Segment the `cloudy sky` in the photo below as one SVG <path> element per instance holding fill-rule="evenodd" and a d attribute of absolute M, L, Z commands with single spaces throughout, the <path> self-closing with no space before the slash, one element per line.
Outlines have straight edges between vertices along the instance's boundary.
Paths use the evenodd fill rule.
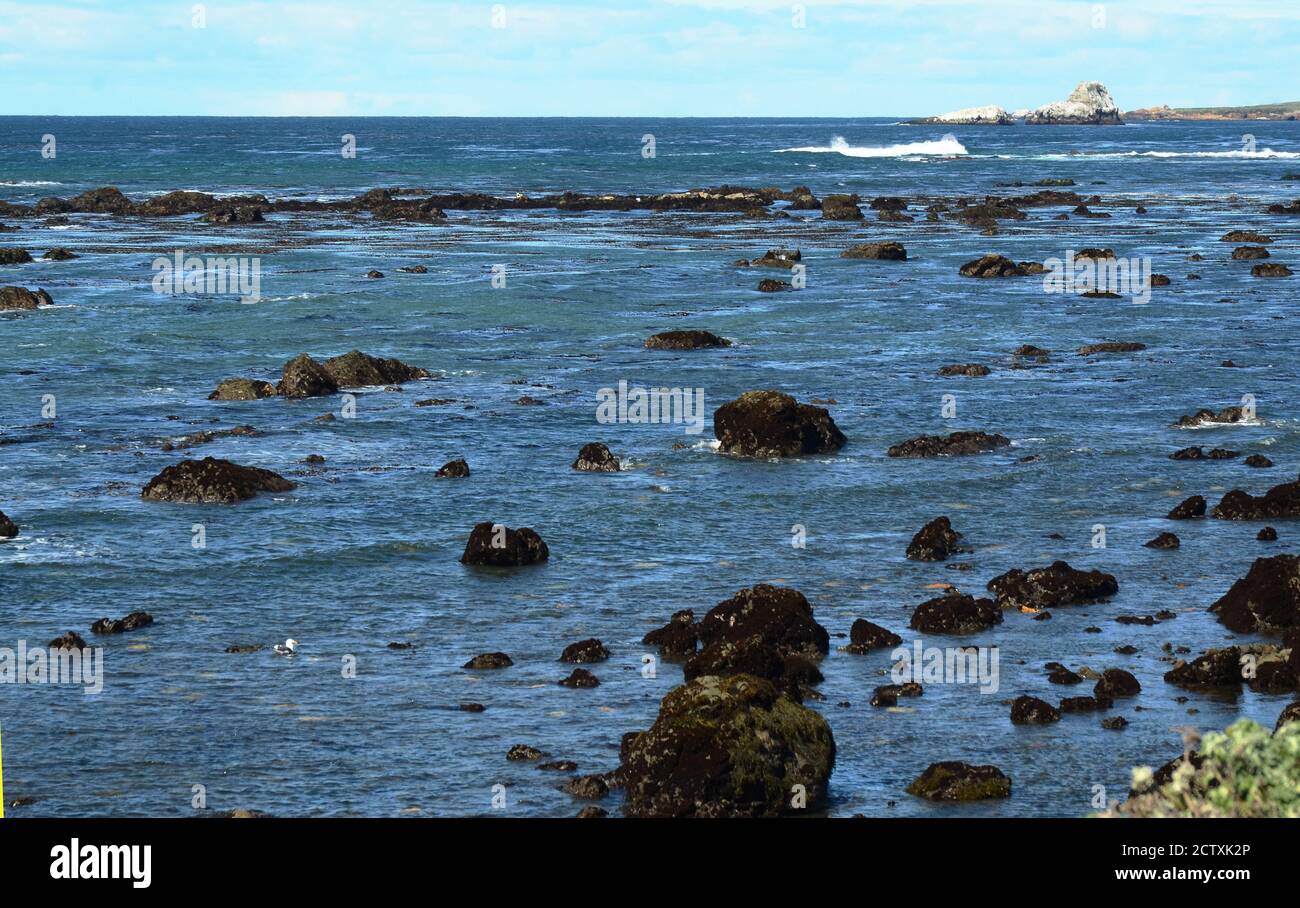
<path fill-rule="evenodd" d="M 1300 2 L 1293 0 L 1124 0 L 1096 3 L 1057 0 L 806 0 L 546 0 L 524 3 L 442 3 L 417 0 L 340 0 L 265 2 L 127 0 L 0 1 L 0 114 L 623 116 L 915 116 L 993 102 L 1012 110 L 1063 98 L 1083 78 L 1104 81 L 1122 108 L 1267 103 L 1300 97 Z"/>

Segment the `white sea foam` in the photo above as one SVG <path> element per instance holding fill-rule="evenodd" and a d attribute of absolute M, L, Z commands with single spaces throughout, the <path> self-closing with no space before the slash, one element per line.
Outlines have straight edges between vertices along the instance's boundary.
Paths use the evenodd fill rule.
<path fill-rule="evenodd" d="M 893 158 L 917 156 L 960 156 L 967 155 L 968 151 L 953 134 L 947 134 L 938 140 L 897 144 L 886 146 L 852 146 L 842 137 L 833 137 L 829 146 L 809 146 L 781 149 L 777 153 L 837 153 L 848 157 L 865 158 Z"/>
<path fill-rule="evenodd" d="M 64 185 L 56 181 L 44 181 L 36 180 L 32 181 L 12 180 L 0 180 L 0 186 L 13 187 L 21 188 L 26 187 L 53 186 Z"/>
<path fill-rule="evenodd" d="M 1087 152 L 1049 153 L 1025 156 L 1012 154 L 1000 154 L 993 157 L 1010 160 L 1021 159 L 1046 160 L 1109 159 L 1142 158 L 1170 159 L 1187 158 L 1245 160 L 1263 160 L 1300 159 L 1300 152 L 1292 151 L 1280 151 L 1267 148 L 1250 152 L 1242 149 L 1224 151 L 1165 150 L 1108 152 L 1103 151 Z"/>

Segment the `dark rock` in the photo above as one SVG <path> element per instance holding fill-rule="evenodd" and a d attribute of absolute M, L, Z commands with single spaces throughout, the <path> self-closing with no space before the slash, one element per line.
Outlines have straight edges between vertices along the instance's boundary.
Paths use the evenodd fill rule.
<path fill-rule="evenodd" d="M 1180 540 L 1175 534 L 1168 532 L 1163 532 L 1144 544 L 1145 547 L 1158 549 L 1169 550 L 1178 549 L 1180 546 Z"/>
<path fill-rule="evenodd" d="M 934 801 L 972 801 L 1010 797 L 1011 780 L 996 767 L 991 765 L 974 766 L 960 761 L 945 761 L 932 764 L 915 780 L 906 789 L 908 793 Z"/>
<path fill-rule="evenodd" d="M 1223 235 L 1220 240 L 1226 242 L 1266 245 L 1274 242 L 1271 237 L 1249 230 L 1233 230 Z"/>
<path fill-rule="evenodd" d="M 1103 719 L 1101 723 L 1102 728 L 1110 730 L 1121 730 L 1129 724 L 1126 718 L 1122 716 L 1116 716 Z"/>
<path fill-rule="evenodd" d="M 497 669 L 513 666 L 513 662 L 507 654 L 500 652 L 492 652 L 475 656 L 464 664 L 461 668 L 478 670 Z"/>
<path fill-rule="evenodd" d="M 853 246 L 841 253 L 841 258 L 898 261 L 907 260 L 907 253 L 905 248 L 901 243 L 889 241 L 890 242 L 872 242 Z"/>
<path fill-rule="evenodd" d="M 93 634 L 115 634 L 138 629 L 153 624 L 155 620 L 148 613 L 141 611 L 135 611 L 120 619 L 103 618 L 97 621 L 90 627 Z"/>
<path fill-rule="evenodd" d="M 750 391 L 721 406 L 714 414 L 714 431 L 723 452 L 758 457 L 785 457 L 835 452 L 847 442 L 826 409 L 798 402 L 790 395 L 775 391 Z"/>
<path fill-rule="evenodd" d="M 875 707 L 895 707 L 900 696 L 914 697 L 923 695 L 923 687 L 917 682 L 907 682 L 901 685 L 897 684 L 883 685 L 875 688 L 869 704 Z"/>
<path fill-rule="evenodd" d="M 779 693 L 771 683 L 746 674 L 727 677 L 703 676 L 673 690 L 663 700 L 654 726 L 627 741 L 619 774 L 625 785 L 624 813 L 636 817 L 684 817 L 775 816 L 790 811 L 793 786 L 802 785 L 810 811 L 823 806 L 835 758 L 835 742 L 825 718 Z"/>
<path fill-rule="evenodd" d="M 1122 669 L 1106 669 L 1096 684 L 1094 690 L 1094 696 L 1098 699 L 1114 699 L 1120 697 L 1134 696 L 1140 692 L 1141 688 L 1136 678 L 1130 673 Z"/>
<path fill-rule="evenodd" d="M 899 636 L 878 625 L 864 619 L 858 619 L 853 622 L 850 631 L 850 643 L 843 648 L 846 653 L 864 654 L 874 649 L 898 647 L 902 642 Z"/>
<path fill-rule="evenodd" d="M 83 650 L 88 648 L 88 644 L 80 635 L 73 631 L 68 632 L 50 641 L 47 645 L 47 649 L 52 650 Z"/>
<path fill-rule="evenodd" d="M 1135 352 L 1147 349 L 1147 345 L 1136 342 L 1102 342 L 1083 346 L 1078 349 L 1078 354 L 1086 356 L 1101 353 L 1112 353 Z"/>
<path fill-rule="evenodd" d="M 1269 263 L 1265 264 L 1258 264 L 1253 267 L 1251 271 L 1252 276 L 1257 277 L 1264 277 L 1271 278 L 1292 276 L 1293 272 L 1288 266 L 1280 263 Z"/>
<path fill-rule="evenodd" d="M 1275 725 L 1275 732 L 1285 724 L 1292 722 L 1300 722 L 1300 701 L 1296 701 L 1287 705 L 1280 714 Z"/>
<path fill-rule="evenodd" d="M 731 341 L 710 332 L 701 330 L 675 330 L 656 334 L 645 340 L 645 347 L 651 349 L 678 350 L 686 350 L 731 347 Z"/>
<path fill-rule="evenodd" d="M 1236 581 L 1225 595 L 1209 608 L 1227 628 L 1237 633 L 1279 633 L 1300 627 L 1300 556 L 1284 554 L 1255 560 L 1245 577 Z"/>
<path fill-rule="evenodd" d="M 1274 527 L 1264 527 L 1258 532 L 1256 539 L 1259 541 L 1275 541 L 1279 538 Z"/>
<path fill-rule="evenodd" d="M 534 747 L 524 744 L 515 744 L 509 750 L 506 755 L 506 759 L 512 761 L 537 761 L 548 754 Z"/>
<path fill-rule="evenodd" d="M 576 762 L 569 760 L 559 760 L 539 764 L 534 768 L 544 771 L 567 772 L 573 772 L 577 767 Z"/>
<path fill-rule="evenodd" d="M 1251 260 L 1268 258 L 1270 254 L 1268 249 L 1262 246 L 1242 246 L 1233 250 L 1231 257 L 1234 260 Z"/>
<path fill-rule="evenodd" d="M 226 647 L 224 652 L 230 654 L 247 654 L 259 651 L 263 648 L 256 644 L 233 644 Z"/>
<path fill-rule="evenodd" d="M 1096 711 L 1109 709 L 1113 703 L 1108 699 L 1099 700 L 1094 697 L 1082 696 L 1061 699 L 1059 709 L 1060 713 L 1070 713 Z"/>
<path fill-rule="evenodd" d="M 1083 678 L 1074 672 L 1062 666 L 1051 672 L 1048 676 L 1048 682 L 1063 685 L 1072 685 L 1082 683 Z"/>
<path fill-rule="evenodd" d="M 201 460 L 186 460 L 166 468 L 148 482 L 143 488 L 142 498 L 155 501 L 206 503 L 233 503 L 254 497 L 259 492 L 283 492 L 295 489 L 297 485 L 272 471 L 259 468 L 242 466 L 225 460 L 208 457 Z"/>
<path fill-rule="evenodd" d="M 329 395 L 337 393 L 339 387 L 337 382 L 324 366 L 306 354 L 302 354 L 284 365 L 281 382 L 277 385 L 277 393 L 285 397 L 298 399 Z"/>
<path fill-rule="evenodd" d="M 999 606 L 1042 609 L 1070 605 L 1094 604 L 1118 593 L 1118 584 L 1114 576 L 1097 570 L 1087 571 L 1075 569 L 1063 561 L 1057 561 L 1048 567 L 1026 571 L 1014 569 L 990 580 L 986 587 L 997 595 Z"/>
<path fill-rule="evenodd" d="M 1217 412 L 1207 408 L 1200 409 L 1195 414 L 1182 416 L 1173 424 L 1173 428 L 1194 428 L 1207 425 L 1224 424 L 1233 424 L 1241 422 L 1245 419 L 1245 412 L 1242 406 L 1229 406 Z"/>
<path fill-rule="evenodd" d="M 570 645 L 563 650 L 560 661 L 574 664 L 601 662 L 608 659 L 610 654 L 607 648 L 598 639 L 590 638 Z"/>
<path fill-rule="evenodd" d="M 214 391 L 208 396 L 208 400 L 233 401 L 242 401 L 268 398 L 276 395 L 276 387 L 269 382 L 244 378 L 234 378 L 222 381 Z"/>
<path fill-rule="evenodd" d="M 576 816 L 578 818 L 605 818 L 609 815 L 607 811 L 596 805 L 589 804 L 583 807 Z"/>
<path fill-rule="evenodd" d="M 470 476 L 470 469 L 465 459 L 459 458 L 450 461 L 446 463 L 436 471 L 435 478 L 464 478 Z"/>
<path fill-rule="evenodd" d="M 1163 677 L 1166 683 L 1189 689 L 1216 688 L 1230 688 L 1239 689 L 1243 681 L 1241 657 L 1242 649 L 1235 646 L 1221 649 L 1210 649 L 1190 662 L 1178 661 Z"/>
<path fill-rule="evenodd" d="M 1027 695 L 1022 695 L 1014 700 L 1011 707 L 1011 721 L 1015 724 L 1048 724 L 1059 721 L 1061 717 L 1060 711 L 1043 700 Z"/>
<path fill-rule="evenodd" d="M 1244 465 L 1254 468 L 1269 468 L 1275 464 L 1267 457 L 1260 454 L 1251 454 L 1244 461 Z"/>
<path fill-rule="evenodd" d="M 801 261 L 801 254 L 799 250 L 795 249 L 774 248 L 767 251 L 762 257 L 751 260 L 746 263 L 749 267 L 770 267 L 790 270 Z"/>
<path fill-rule="evenodd" d="M 328 359 L 321 366 L 339 388 L 384 385 L 396 385 L 431 377 L 427 370 L 406 364 L 396 359 L 385 359 L 374 357 L 357 350 Z"/>
<path fill-rule="evenodd" d="M 428 270 L 426 266 L 417 264 L 418 265 L 400 267 L 396 270 L 400 273 L 425 274 Z"/>
<path fill-rule="evenodd" d="M 908 626 L 923 633 L 970 634 L 1003 622 L 1002 612 L 991 599 L 983 598 L 977 599 L 972 596 L 951 589 L 944 595 L 923 602 L 915 609 Z"/>
<path fill-rule="evenodd" d="M 621 468 L 618 458 L 611 453 L 606 445 L 602 443 L 589 443 L 583 446 L 577 458 L 572 465 L 572 469 L 580 471 L 593 472 L 619 472 Z"/>
<path fill-rule="evenodd" d="M 579 798 L 592 800 L 604 798 L 609 794 L 609 787 L 604 778 L 598 775 L 589 775 L 576 778 L 564 783 L 562 790 L 567 793 Z"/>
<path fill-rule="evenodd" d="M 822 218 L 828 220 L 842 220 L 859 221 L 864 219 L 864 215 L 856 203 L 860 201 L 857 195 L 833 194 L 822 198 Z"/>
<path fill-rule="evenodd" d="M 1211 511 L 1211 517 L 1232 520 L 1261 520 L 1295 518 L 1300 517 L 1300 480 L 1273 486 L 1262 496 L 1257 497 L 1238 489 L 1228 492 Z"/>
<path fill-rule="evenodd" d="M 16 537 L 19 531 L 17 525 L 8 517 L 2 512 L 0 512 L 0 539 L 8 539 Z"/>
<path fill-rule="evenodd" d="M 992 278 L 1018 276 L 1023 276 L 1027 274 L 1027 270 L 1020 265 L 1003 256 L 995 254 L 987 254 L 979 259 L 968 262 L 962 265 L 958 271 L 961 276 L 977 278 Z"/>
<path fill-rule="evenodd" d="M 33 291 L 25 288 L 13 286 L 2 286 L 0 290 L 0 311 L 11 310 L 34 310 L 43 306 L 53 306 L 53 301 L 49 294 L 42 289 Z"/>
<path fill-rule="evenodd" d="M 765 278 L 758 283 L 757 290 L 764 292 L 771 292 L 790 291 L 794 289 L 793 285 L 788 282 L 770 278 Z"/>
<path fill-rule="evenodd" d="M 658 646 L 665 657 L 672 659 L 686 659 L 695 654 L 699 637 L 692 610 L 688 609 L 676 612 L 665 626 L 648 633 L 641 639 L 644 644 Z"/>
<path fill-rule="evenodd" d="M 945 436 L 921 436 L 891 446 L 886 453 L 891 457 L 916 458 L 946 456 L 961 456 L 985 453 L 1010 444 L 1010 440 L 1003 435 L 986 433 L 981 431 L 958 431 Z"/>
<path fill-rule="evenodd" d="M 44 260 L 55 261 L 64 261 L 78 258 L 78 256 L 65 248 L 57 247 L 46 251 L 42 257 Z"/>
<path fill-rule="evenodd" d="M 262 209 L 256 206 L 223 206 L 213 209 L 204 215 L 203 220 L 209 224 L 224 225 L 242 225 L 260 223 L 264 221 Z"/>
<path fill-rule="evenodd" d="M 1167 515 L 1167 519 L 1176 520 L 1190 519 L 1204 516 L 1206 512 L 1206 501 L 1201 495 L 1194 495 L 1175 506 Z"/>
<path fill-rule="evenodd" d="M 990 368 L 981 364 L 954 364 L 941 367 L 938 371 L 939 375 L 945 377 L 983 377 L 990 374 Z"/>
<path fill-rule="evenodd" d="M 962 535 L 952 529 L 948 516 L 941 516 L 931 521 L 915 534 L 906 550 L 906 557 L 911 560 L 928 561 L 945 561 L 951 554 L 968 551 L 958 546 Z"/>
<path fill-rule="evenodd" d="M 510 567 L 529 565 L 547 560 L 549 556 L 548 547 L 539 535 L 531 528 L 514 529 L 485 521 L 474 526 L 460 561 L 465 564 Z"/>
<path fill-rule="evenodd" d="M 593 674 L 585 669 L 578 668 L 573 670 L 570 675 L 558 682 L 559 685 L 574 689 L 586 689 L 593 688 L 599 684 L 599 679 Z"/>
<path fill-rule="evenodd" d="M 480 703 L 472 702 L 466 702 L 458 705 L 457 709 L 460 711 L 474 713 L 480 713 L 486 711 L 486 706 Z"/>
<path fill-rule="evenodd" d="M 30 254 L 24 249 L 0 248 L 0 266 L 4 266 L 31 263 L 33 260 Z"/>

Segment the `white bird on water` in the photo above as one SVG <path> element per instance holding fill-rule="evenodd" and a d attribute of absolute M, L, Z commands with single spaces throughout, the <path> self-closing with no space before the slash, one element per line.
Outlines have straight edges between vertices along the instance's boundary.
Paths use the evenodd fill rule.
<path fill-rule="evenodd" d="M 299 642 L 292 638 L 288 638 L 283 644 L 275 644 L 273 648 L 274 653 L 278 655 L 294 655 Z"/>

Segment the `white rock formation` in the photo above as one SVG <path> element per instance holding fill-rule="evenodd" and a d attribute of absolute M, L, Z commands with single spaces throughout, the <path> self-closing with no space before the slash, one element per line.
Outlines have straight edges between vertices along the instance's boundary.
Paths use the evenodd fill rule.
<path fill-rule="evenodd" d="M 1026 114 L 1025 123 L 1032 125 L 1055 124 L 1076 124 L 1101 125 L 1122 123 L 1119 109 L 1102 82 L 1085 81 L 1080 83 L 1066 100 L 1044 105 Z"/>
<path fill-rule="evenodd" d="M 993 105 L 969 108 L 946 113 L 933 118 L 929 122 L 952 124 L 983 124 L 1006 125 L 1012 123 L 1012 118 L 1003 108 Z"/>

